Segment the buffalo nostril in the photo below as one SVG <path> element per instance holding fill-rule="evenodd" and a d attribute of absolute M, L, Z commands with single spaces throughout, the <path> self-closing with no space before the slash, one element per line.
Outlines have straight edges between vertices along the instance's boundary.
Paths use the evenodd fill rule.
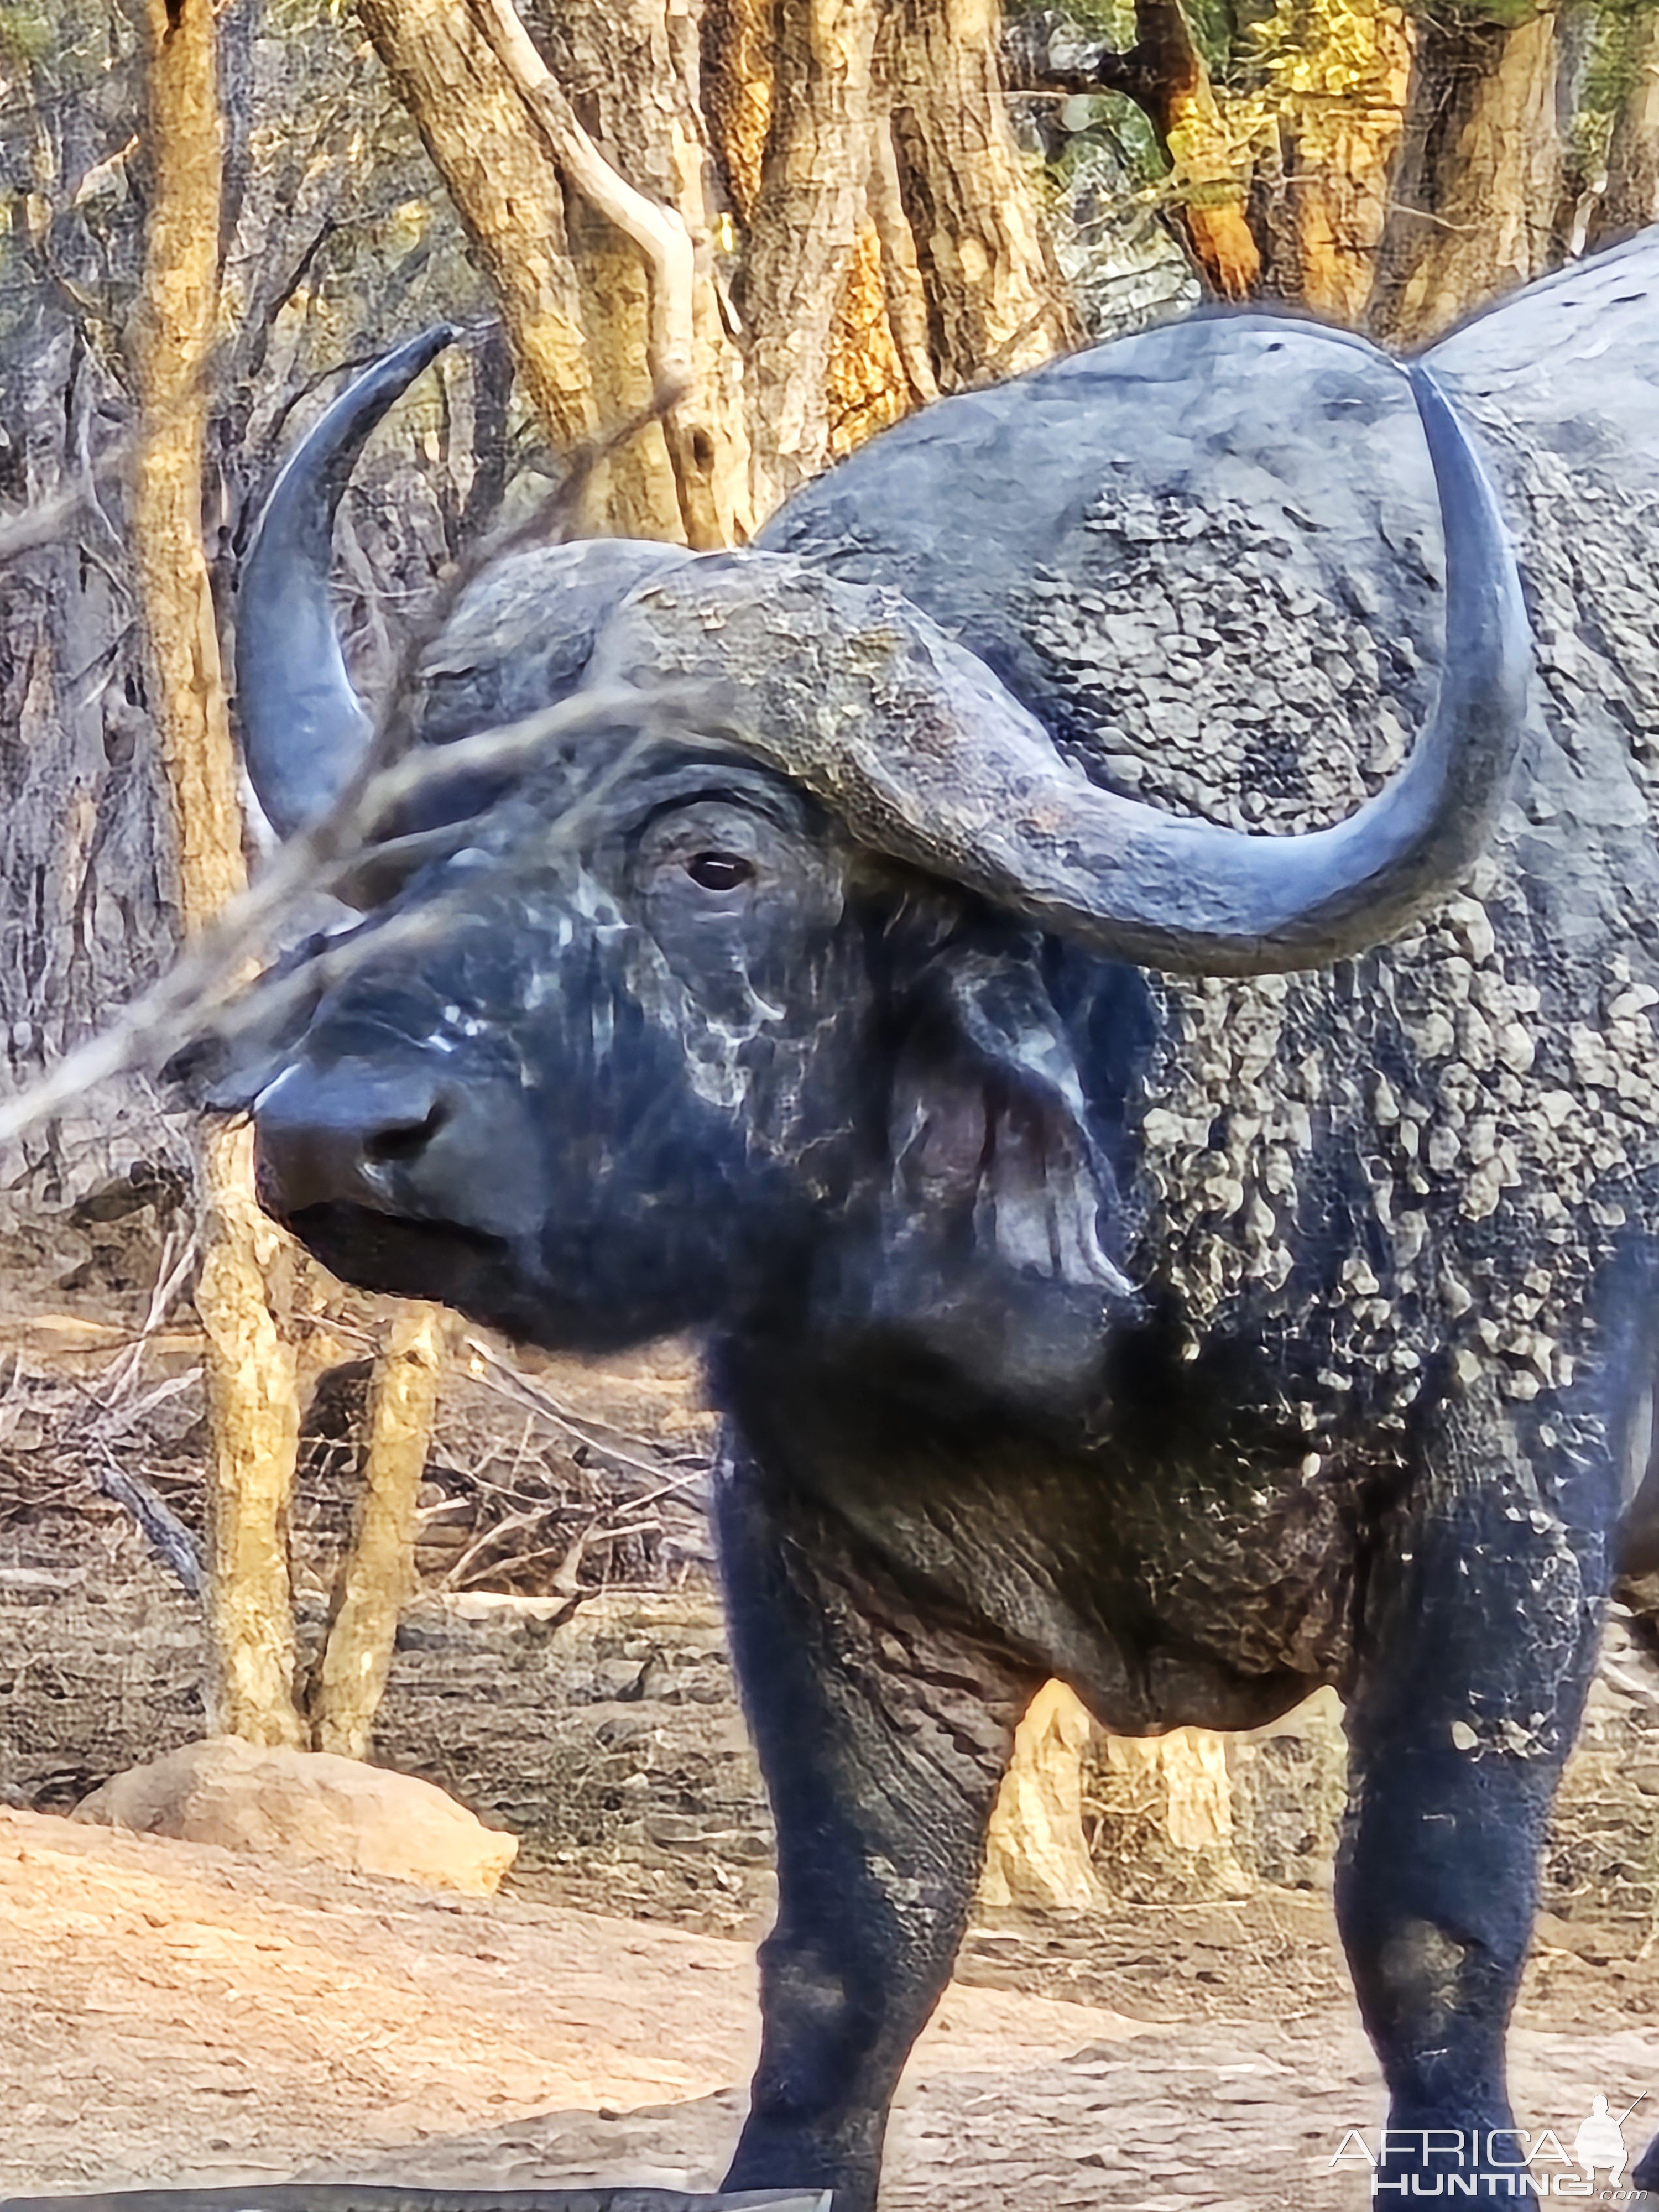
<path fill-rule="evenodd" d="M 372 1165 L 406 1163 L 418 1158 L 450 1119 L 450 1109 L 444 1101 L 434 1102 L 422 1118 L 386 1124 L 366 1138 L 363 1146 L 364 1159 Z"/>

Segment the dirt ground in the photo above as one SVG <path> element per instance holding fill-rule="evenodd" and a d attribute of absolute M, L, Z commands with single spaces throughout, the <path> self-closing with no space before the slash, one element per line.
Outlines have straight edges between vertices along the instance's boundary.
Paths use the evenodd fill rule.
<path fill-rule="evenodd" d="M 510 1895 L 478 1902 L 12 1812 L 0 1815 L 0 2103 L 7 2114 L 0 2187 L 13 2192 L 323 2177 L 507 2188 L 610 2180 L 697 2189 L 714 2183 L 738 2126 L 756 2027 L 752 1944 Z M 983 1929 L 911 2065 L 894 2125 L 884 2212 L 1036 2212 L 1050 2206 L 1173 2212 L 1181 2207 L 1362 2206 L 1364 2167 L 1330 2166 L 1351 2127 L 1374 2137 L 1380 2093 L 1370 2057 L 1329 1961 L 1323 1907 L 1291 1897 L 1092 1930 L 1029 1925 Z M 1545 1942 L 1513 2040 L 1522 2124 L 1571 2136 L 1599 2092 L 1619 2111 L 1643 2089 L 1659 2094 L 1659 2032 L 1646 1960 L 1595 1961 Z M 1114 1946 L 1130 1961 L 1157 1952 L 1168 1978 L 1135 2014 L 1037 1991 L 1093 1944 L 1105 1976 Z"/>
<path fill-rule="evenodd" d="M 381 1756 L 441 1783 L 525 1840 L 504 1894 L 487 1903 L 73 1825 L 53 1815 L 121 1766 L 200 1733 L 204 1657 L 199 1615 L 89 1482 L 95 1455 L 57 1409 L 69 1386 L 15 1372 L 0 1389 L 0 2194 L 327 2177 L 506 2189 L 611 2181 L 702 2189 L 716 2183 L 739 2124 L 757 2026 L 753 1949 L 770 1916 L 769 1833 L 690 1511 L 627 1557 L 594 1547 L 606 1571 L 657 1575 L 655 1589 L 585 1589 L 580 1608 L 478 1589 L 477 1577 L 521 1587 L 485 1548 L 495 1489 L 526 1497 L 559 1547 L 602 1508 L 586 1460 L 555 1450 L 538 1473 L 520 1434 L 493 1459 L 459 1427 L 430 1484 L 428 1594 L 406 1618 L 380 1725 Z M 1309 1821 L 1310 1846 L 1279 1851 L 1305 1886 L 1262 1887 L 1240 1903 L 1117 1905 L 1071 1916 L 981 1915 L 902 2088 L 891 2139 L 883 2212 L 1163 2212 L 1365 2206 L 1364 2164 L 1331 2165 L 1352 2129 L 1375 2142 L 1382 2097 L 1340 1964 Z M 1511 2044 L 1520 2123 L 1571 2139 L 1595 2094 L 1659 2118 L 1659 1865 L 1644 1839 L 1659 1826 L 1659 1698 L 1651 1670 L 1621 1643 L 1592 1697 L 1590 1721 L 1545 1870 L 1549 1895 Z M 635 1486 L 680 1483 L 696 1442 L 649 1397 L 675 1382 L 646 1375 L 627 1403 L 561 1403 L 587 1438 L 623 1437 Z M 193 1522 L 200 1454 L 190 1392 L 149 1409 L 142 1470 Z M 317 1589 L 350 1499 L 350 1471 L 317 1459 L 298 1504 Z M 1308 1746 L 1283 1744 L 1285 1810 Z M 634 1467 L 643 1436 L 666 1464 Z"/>

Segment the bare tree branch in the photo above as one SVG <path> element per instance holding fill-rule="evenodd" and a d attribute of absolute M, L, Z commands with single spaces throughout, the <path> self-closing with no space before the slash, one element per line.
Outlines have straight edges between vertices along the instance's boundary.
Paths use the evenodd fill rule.
<path fill-rule="evenodd" d="M 302 998 L 319 979 L 336 980 L 370 949 L 362 939 L 312 963 L 306 974 L 251 995 L 240 1012 L 222 1018 L 225 1001 L 250 984 L 250 962 L 303 900 L 321 893 L 345 892 L 456 848 L 465 830 L 436 831 L 421 839 L 384 839 L 381 833 L 415 794 L 460 775 L 509 773 L 532 763 L 548 741 L 578 732 L 623 726 L 644 734 L 696 702 L 683 691 L 586 693 L 520 722 L 435 747 L 403 751 L 422 654 L 475 575 L 504 553 L 562 536 L 594 468 L 665 407 L 660 393 L 649 406 L 572 456 L 560 484 L 525 524 L 483 544 L 453 570 L 429 617 L 410 635 L 362 760 L 327 813 L 283 845 L 263 876 L 201 927 L 166 975 L 39 1079 L 0 1102 L 0 1146 L 52 1117 L 90 1089 L 131 1068 L 154 1069 L 210 1030 L 227 1039 Z M 379 933 L 374 950 L 437 933 L 453 909 L 440 900 Z M 555 840 L 574 834 L 632 756 L 630 749 L 582 793 L 552 832 Z"/>
<path fill-rule="evenodd" d="M 168 1506 L 143 1481 L 122 1468 L 106 1437 L 96 1437 L 102 1465 L 93 1472 L 99 1488 L 132 1518 L 190 1595 L 200 1601 L 206 1589 L 205 1572 L 192 1534 Z"/>
<path fill-rule="evenodd" d="M 90 489 L 83 483 L 54 497 L 36 503 L 18 514 L 0 523 L 0 563 L 60 540 L 67 534 L 67 526 L 91 506 Z"/>
<path fill-rule="evenodd" d="M 688 693 L 617 690 L 586 694 L 503 728 L 415 753 L 374 775 L 359 778 L 325 818 L 287 842 L 260 880 L 200 931 L 167 974 L 125 1008 L 109 1027 L 67 1054 L 48 1073 L 0 1103 L 0 1145 L 10 1142 L 95 1085 L 135 1066 L 155 1066 L 210 1030 L 228 1037 L 337 981 L 368 954 L 438 935 L 453 908 L 451 902 L 434 901 L 366 939 L 347 940 L 336 954 L 321 953 L 299 974 L 249 995 L 238 1017 L 216 1023 L 212 1018 L 232 993 L 247 990 L 247 961 L 301 899 L 346 886 L 379 863 L 403 867 L 456 848 L 470 834 L 467 825 L 376 846 L 373 831 L 415 794 L 459 775 L 506 773 L 531 764 L 550 742 L 578 732 L 631 727 L 641 737 L 694 703 Z M 586 789 L 549 833 L 555 843 L 572 838 L 634 757 L 630 746 Z"/>
<path fill-rule="evenodd" d="M 725 544 L 713 491 L 716 434 L 700 402 L 694 309 L 696 269 L 694 243 L 679 213 L 639 191 L 609 163 L 578 119 L 567 96 L 528 34 L 511 0 L 470 0 L 471 9 L 542 133 L 567 184 L 633 243 L 650 271 L 647 351 L 653 386 L 665 398 L 663 415 L 687 542 L 702 550 Z"/>

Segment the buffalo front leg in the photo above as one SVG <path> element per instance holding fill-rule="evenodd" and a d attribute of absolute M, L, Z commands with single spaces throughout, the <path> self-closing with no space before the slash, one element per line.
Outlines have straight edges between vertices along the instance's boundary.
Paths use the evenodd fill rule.
<path fill-rule="evenodd" d="M 872 2212 L 889 2106 L 906 2057 L 946 1985 L 972 1899 L 989 1819 L 1019 1715 L 1042 1678 L 996 1643 L 899 1589 L 874 1557 L 832 1515 L 794 1497 L 737 1453 L 729 1454 L 717 1488 L 717 1518 L 732 1647 L 777 1828 L 777 1923 L 760 1950 L 763 2036 L 749 2114 L 726 2185 L 732 2190 L 809 2185 L 834 2190 L 836 2212 Z"/>
<path fill-rule="evenodd" d="M 1336 1910 L 1363 2018 L 1383 2070 L 1391 2100 L 1375 2201 L 1384 2207 L 1457 2173 L 1460 2192 L 1530 2200 L 1523 2144 L 1515 2133 L 1505 2075 L 1505 2035 L 1529 1942 L 1547 1814 L 1577 1726 L 1594 1660 L 1606 1575 L 1588 1465 L 1528 1451 L 1502 1419 L 1461 1402 L 1437 1423 L 1414 1498 L 1389 1528 L 1366 1591 L 1359 1677 L 1348 1708 L 1352 1793 L 1337 1871 Z"/>

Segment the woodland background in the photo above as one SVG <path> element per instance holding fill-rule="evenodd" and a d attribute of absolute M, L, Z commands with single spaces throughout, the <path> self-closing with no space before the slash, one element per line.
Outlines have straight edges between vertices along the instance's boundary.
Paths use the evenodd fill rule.
<path fill-rule="evenodd" d="M 741 541 L 793 487 L 917 404 L 1212 299 L 1281 302 L 1415 347 L 1501 291 L 1659 218 L 1659 9 L 1650 1 L 1084 0 L 1067 9 L 962 0 L 20 0 L 0 8 L 0 507 L 23 520 L 0 575 L 0 1014 L 7 1085 L 26 1087 L 152 981 L 258 859 L 263 831 L 237 807 L 219 666 L 257 501 L 283 448 L 349 369 L 441 318 L 465 331 L 378 436 L 347 500 L 337 538 L 342 613 L 362 683 L 372 693 L 465 550 L 534 508 L 580 452 L 605 449 L 580 493 L 580 527 L 709 544 Z M 338 1662 L 389 1645 L 417 1533 L 427 1571 L 497 1587 L 581 1589 L 702 1559 L 688 1524 L 698 1450 L 680 1410 L 655 1437 L 571 1413 L 550 1381 L 425 1314 L 345 1297 L 252 1217 L 244 1158 L 201 1142 L 158 1088 L 150 1063 L 61 1102 L 0 1155 L 0 1504 L 22 1513 L 42 1480 L 116 1490 L 203 1582 L 221 1662 L 209 1720 L 261 1740 L 366 1750 L 376 1693 L 330 1702 L 328 1647 L 295 1639 L 288 1504 L 296 1451 L 343 1455 L 365 1486 L 327 1608 Z M 483 1382 L 538 1442 L 511 1485 L 436 1477 L 427 1448 L 435 1400 Z M 1202 1837 L 1217 1761 L 1195 1739 L 1146 1754 Z M 1074 1716 L 1043 1717 L 1059 1769 L 1079 1749 Z M 500 1450 L 483 1413 L 472 1473 Z M 669 1483 L 674 1511 L 639 1509 Z"/>

